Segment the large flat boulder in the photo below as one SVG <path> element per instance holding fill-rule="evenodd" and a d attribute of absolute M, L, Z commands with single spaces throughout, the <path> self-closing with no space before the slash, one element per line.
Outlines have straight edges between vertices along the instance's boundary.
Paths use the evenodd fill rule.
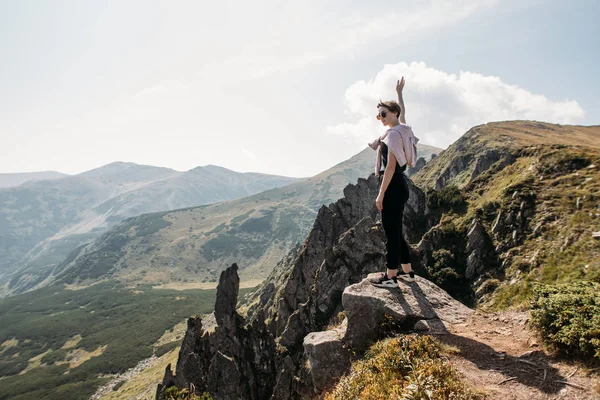
<path fill-rule="evenodd" d="M 451 324 L 464 322 L 473 311 L 461 303 L 455 300 L 442 289 L 428 280 L 417 276 L 414 282 L 409 283 L 399 280 L 399 288 L 387 289 L 375 287 L 369 283 L 368 279 L 377 275 L 371 274 L 366 279 L 345 289 L 342 298 L 343 307 L 348 321 L 348 326 L 343 340 L 354 348 L 360 349 L 379 337 L 383 328 L 392 324 L 398 330 L 407 332 L 416 331 L 426 331 L 435 328 L 433 333 L 443 333 L 445 327 Z M 420 323 L 414 328 L 419 321 L 426 321 Z"/>

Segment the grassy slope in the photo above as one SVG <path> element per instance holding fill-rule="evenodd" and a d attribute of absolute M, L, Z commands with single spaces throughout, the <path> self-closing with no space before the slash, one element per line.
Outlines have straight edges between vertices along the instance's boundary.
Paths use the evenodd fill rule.
<path fill-rule="evenodd" d="M 459 174 L 451 183 L 462 187 L 469 204 L 466 211 L 459 214 L 449 214 L 442 218 L 442 225 L 454 224 L 465 234 L 473 218 L 479 217 L 490 234 L 499 212 L 506 214 L 519 209 L 522 196 L 531 196 L 534 200 L 534 214 L 528 219 L 524 233 L 515 247 L 507 234 L 492 236 L 495 246 L 506 246 L 510 248 L 499 251 L 505 277 L 497 291 L 483 300 L 496 307 L 521 304 L 530 297 L 532 285 L 536 282 L 550 283 L 571 282 L 582 280 L 600 281 L 600 240 L 592 238 L 592 231 L 600 231 L 600 127 L 563 126 L 522 121 L 482 125 L 473 129 L 441 155 L 416 176 L 415 180 L 423 186 L 434 186 L 435 179 L 458 155 L 479 154 L 490 148 L 501 148 L 512 153 L 517 158 L 514 163 L 500 170 L 491 169 L 469 183 L 469 178 L 473 165 L 466 166 L 468 173 Z M 577 208 L 578 197 L 581 204 Z"/>
<path fill-rule="evenodd" d="M 440 343 L 435 339 L 429 336 L 404 335 L 397 338 L 386 339 L 372 345 L 363 358 L 353 362 L 350 373 L 343 377 L 331 391 L 323 396 L 327 400 L 342 400 L 351 399 L 374 400 L 401 399 L 423 399 L 440 400 L 444 399 L 467 400 L 483 400 L 487 396 L 471 389 L 462 381 L 463 377 L 445 358 Z"/>
<path fill-rule="evenodd" d="M 153 399 L 155 395 L 157 384 L 162 381 L 167 364 L 176 365 L 179 351 L 179 346 L 162 356 L 145 369 L 113 390 L 100 397 L 101 400 L 120 400 L 143 399 Z"/>
<path fill-rule="evenodd" d="M 183 319 L 193 315 L 211 312 L 214 305 L 215 290 L 191 290 L 182 291 L 166 290 L 154 290 L 144 285 L 133 290 L 108 282 L 75 291 L 53 286 L 5 299 L 0 304 L 0 393 L 0 399 L 27 399 L 34 398 L 57 399 L 87 399 L 106 379 L 99 376 L 121 372 L 136 365 L 138 361 L 151 356 L 155 345 L 164 334 Z"/>

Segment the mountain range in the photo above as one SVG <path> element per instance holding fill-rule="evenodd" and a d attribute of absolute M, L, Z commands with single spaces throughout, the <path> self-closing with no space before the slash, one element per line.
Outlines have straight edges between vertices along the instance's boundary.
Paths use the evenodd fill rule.
<path fill-rule="evenodd" d="M 92 240 L 120 221 L 139 214 L 200 205 L 239 198 L 297 181 L 297 178 L 251 173 L 240 173 L 211 165 L 181 172 L 166 168 L 139 165 L 131 163 L 118 162 L 76 175 L 57 179 L 25 182 L 21 186 L 0 189 L 0 283 L 4 292 L 25 290 L 34 287 L 48 275 L 53 267 L 63 261 L 70 251 Z"/>
<path fill-rule="evenodd" d="M 305 235 L 318 208 L 339 198 L 344 187 L 372 170 L 374 153 L 368 148 L 352 158 L 308 179 L 300 179 L 253 173 L 239 173 L 215 166 L 199 167 L 183 173 L 171 169 L 117 162 L 75 176 L 52 181 L 33 182 L 14 188 L 0 190 L 0 221 L 6 222 L 0 232 L 0 294 L 5 296 L 45 285 L 55 280 L 59 274 L 69 282 L 89 280 L 85 272 L 73 279 L 74 270 L 94 269 L 97 276 L 122 278 L 126 282 L 178 283 L 214 281 L 218 271 L 241 252 L 252 260 L 253 267 L 246 272 L 259 280 L 268 274 L 271 264 L 289 250 L 290 246 Z M 442 150 L 424 145 L 420 147 L 421 164 Z M 156 235 L 168 238 L 167 243 L 155 247 Z M 112 271 L 109 276 L 102 275 L 108 268 Z M 162 211 L 178 209 L 170 214 Z M 101 265 L 96 268 L 96 258 Z"/>

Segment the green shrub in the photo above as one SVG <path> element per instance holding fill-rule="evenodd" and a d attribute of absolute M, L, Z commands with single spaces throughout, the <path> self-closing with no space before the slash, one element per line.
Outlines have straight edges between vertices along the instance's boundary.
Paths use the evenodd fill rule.
<path fill-rule="evenodd" d="M 398 399 L 419 399 L 442 400 L 450 399 L 461 400 L 477 400 L 485 398 L 483 395 L 474 393 L 461 381 L 460 374 L 444 360 L 440 356 L 440 345 L 438 341 L 428 336 L 405 335 L 398 338 L 388 339 L 378 342 L 371 347 L 363 359 L 353 363 L 350 374 L 343 377 L 332 391 L 324 397 L 328 400 L 356 399 L 369 400 Z"/>
<path fill-rule="evenodd" d="M 257 218 L 250 218 L 240 225 L 240 230 L 249 233 L 265 233 L 271 230 L 272 212 Z"/>
<path fill-rule="evenodd" d="M 164 390 L 163 395 L 159 398 L 166 400 L 213 400 L 209 393 L 205 392 L 200 395 L 199 396 L 193 393 L 190 393 L 190 390 L 186 389 L 179 389 L 175 386 L 172 386 Z"/>
<path fill-rule="evenodd" d="M 591 161 L 581 154 L 570 151 L 559 150 L 553 153 L 544 154 L 540 159 L 540 164 L 538 168 L 542 174 L 566 174 L 586 167 L 591 164 Z"/>
<path fill-rule="evenodd" d="M 244 220 L 250 216 L 255 210 L 254 208 L 241 215 L 239 215 L 233 218 L 232 219 L 230 222 L 230 226 L 234 226 L 238 224 L 240 222 Z"/>
<path fill-rule="evenodd" d="M 212 234 L 221 232 L 222 230 L 226 228 L 227 224 L 225 223 L 221 223 L 216 227 L 209 231 L 205 232 L 205 236 L 211 235 Z"/>
<path fill-rule="evenodd" d="M 427 193 L 427 206 L 432 209 L 440 209 L 448 211 L 461 212 L 465 210 L 467 205 L 466 197 L 457 186 L 451 185 L 445 187 L 438 191 L 439 190 L 430 189 Z"/>
<path fill-rule="evenodd" d="M 431 258 L 425 269 L 426 277 L 445 290 L 453 297 L 470 306 L 474 299 L 474 294 L 471 286 L 465 276 L 466 262 L 468 254 L 466 251 L 466 233 L 453 222 L 449 222 L 441 225 L 439 233 L 441 234 L 439 242 L 443 244 L 444 248 L 439 248 L 431 253 Z"/>
<path fill-rule="evenodd" d="M 161 229 L 172 225 L 172 222 L 166 221 L 161 217 L 165 214 L 160 214 L 145 214 L 140 216 L 135 219 L 136 236 L 139 237 L 150 235 L 157 232 Z"/>
<path fill-rule="evenodd" d="M 224 232 L 206 242 L 201 248 L 201 252 L 206 260 L 211 261 L 226 255 L 241 257 L 244 259 L 253 258 L 257 258 L 263 255 L 269 244 L 268 240 L 265 236 L 257 234 L 251 235 L 238 232 Z"/>
<path fill-rule="evenodd" d="M 485 294 L 493 293 L 501 284 L 500 280 L 493 278 L 494 279 L 489 279 L 487 280 L 478 288 L 477 293 L 478 296 L 481 296 Z"/>
<path fill-rule="evenodd" d="M 592 282 L 577 282 L 579 283 L 547 286 L 543 285 L 536 288 L 531 311 L 531 324 L 537 331 L 545 344 L 555 351 L 562 355 L 576 357 L 587 361 L 600 360 L 600 302 L 596 299 L 600 290 L 600 284 Z"/>
<path fill-rule="evenodd" d="M 43 356 L 41 360 L 41 363 L 49 365 L 55 364 L 56 362 L 61 361 L 65 359 L 67 355 L 67 351 L 64 349 L 59 349 L 57 350 L 53 350 Z"/>
<path fill-rule="evenodd" d="M 4 361 L 4 360 L 0 361 L 0 370 L 2 371 L 0 374 L 1 377 L 15 375 L 17 374 L 26 368 L 28 364 L 27 360 L 20 359 L 18 360 L 8 360 Z"/>
<path fill-rule="evenodd" d="M 432 268 L 428 269 L 428 272 L 434 282 L 440 286 L 446 288 L 457 285 L 460 281 L 460 277 L 455 268 L 455 258 L 453 253 L 446 249 L 440 249 L 433 252 L 432 255 L 434 263 Z"/>

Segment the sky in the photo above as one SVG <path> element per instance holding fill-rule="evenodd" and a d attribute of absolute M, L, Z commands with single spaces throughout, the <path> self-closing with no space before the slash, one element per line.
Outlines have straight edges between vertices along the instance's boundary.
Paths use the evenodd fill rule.
<path fill-rule="evenodd" d="M 407 81 L 404 92 L 407 120 L 422 143 L 445 148 L 473 126 L 493 121 L 523 119 L 582 125 L 600 125 L 600 48 L 599 2 L 592 0 L 553 1 L 529 0 L 401 0 L 372 2 L 332 0 L 176 1 L 135 0 L 121 1 L 22 1 L 0 0 L 0 174 L 49 170 L 75 174 L 118 161 L 172 168 L 181 171 L 213 163 L 240 172 L 258 172 L 298 177 L 312 176 L 364 150 L 367 142 L 386 132 L 375 118 L 377 101 L 396 99 L 395 83 L 403 75 Z"/>

